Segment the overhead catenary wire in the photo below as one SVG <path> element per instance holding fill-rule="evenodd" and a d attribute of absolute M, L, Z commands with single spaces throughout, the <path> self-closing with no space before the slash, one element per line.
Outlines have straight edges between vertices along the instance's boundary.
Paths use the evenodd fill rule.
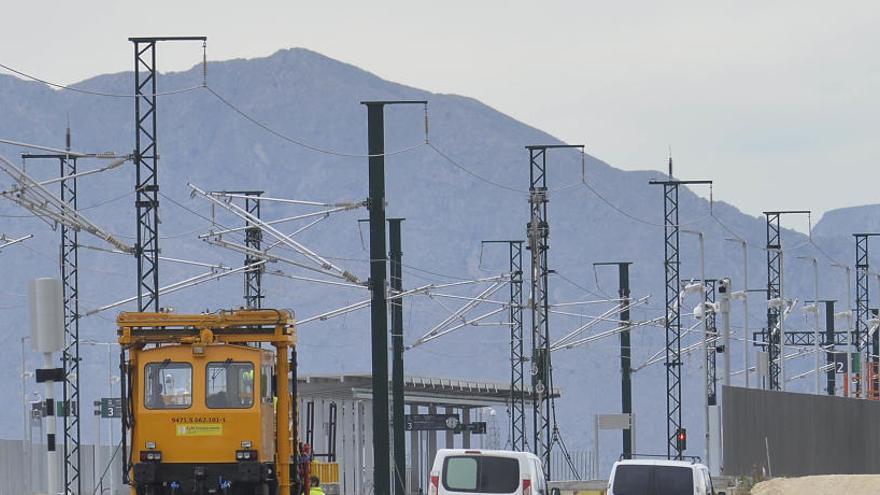
<path fill-rule="evenodd" d="M 472 300 L 468 302 L 453 312 L 446 318 L 437 324 L 421 337 L 414 342 L 413 346 L 421 344 L 431 340 L 452 322 L 458 319 L 459 320 L 465 321 L 465 315 L 480 304 L 480 299 L 487 298 L 491 296 L 506 284 L 501 282 L 496 282 L 484 290 Z"/>
<path fill-rule="evenodd" d="M 97 208 L 126 198 L 134 195 L 135 191 L 129 191 L 127 193 L 113 197 L 85 207 L 78 207 L 76 211 L 85 211 Z M 36 218 L 41 215 L 34 213 L 23 215 L 14 215 L 0 214 L 0 218 Z"/>
<path fill-rule="evenodd" d="M 129 252 L 133 252 L 133 248 L 118 239 L 86 218 L 64 201 L 62 201 L 23 171 L 19 169 L 4 157 L 0 155 L 0 168 L 4 171 L 18 183 L 18 188 L 13 192 L 4 191 L 0 194 L 30 211 L 36 212 L 44 220 L 48 219 L 73 229 L 85 231 L 109 243 L 118 249 Z"/>
<path fill-rule="evenodd" d="M 266 124 L 242 110 L 226 98 L 221 95 L 211 87 L 206 85 L 205 88 L 219 101 L 240 116 L 268 133 L 273 135 L 285 141 L 311 151 L 315 152 L 339 157 L 352 158 L 367 158 L 381 156 L 389 157 L 409 152 L 428 145 L 427 133 L 425 137 L 425 141 L 397 150 L 380 154 L 370 154 L 343 152 L 329 149 L 307 143 L 303 140 L 292 137 Z"/>
<path fill-rule="evenodd" d="M 318 217 L 324 217 L 333 213 L 348 211 L 361 207 L 361 204 L 353 204 L 314 212 L 263 222 L 267 225 L 273 225 L 311 218 Z M 253 226 L 240 226 L 242 227 L 228 228 L 217 231 L 211 231 L 200 236 L 201 238 L 222 235 L 230 233 L 244 231 L 253 228 Z"/>
<path fill-rule="evenodd" d="M 159 260 L 172 263 L 224 270 L 232 269 L 231 268 L 221 263 L 211 263 L 165 256 L 158 256 Z M 80 244 L 77 246 L 90 250 L 112 254 L 123 255 L 129 255 L 131 254 L 118 250 L 113 250 L 85 244 Z"/>
<path fill-rule="evenodd" d="M 61 84 L 44 79 L 14 68 L 6 64 L 0 63 L 0 67 L 8 71 L 30 80 L 41 83 L 54 88 L 93 96 L 121 99 L 131 99 L 139 97 L 162 97 L 180 94 L 204 88 L 204 84 L 163 92 L 148 94 L 140 94 L 142 95 L 131 94 L 111 93 L 84 89 L 69 85 Z"/>
<path fill-rule="evenodd" d="M 75 151 L 56 148 L 45 145 L 36 144 L 1 138 L 0 143 L 24 148 L 37 150 L 66 156 L 72 158 L 114 159 L 125 158 L 131 158 L 131 155 L 118 155 L 114 152 L 104 152 L 100 153 L 84 152 Z"/>
<path fill-rule="evenodd" d="M 329 274 L 336 276 L 354 283 L 359 283 L 358 278 L 352 273 L 337 266 L 306 247 L 245 210 L 230 202 L 221 201 L 203 190 L 188 182 L 188 185 L 193 191 L 196 194 L 242 218 L 250 222 L 296 251 L 300 254 L 319 266 Z"/>
<path fill-rule="evenodd" d="M 590 328 L 600 323 L 614 313 L 627 310 L 648 300 L 648 296 L 632 301 L 627 304 L 620 304 L 616 305 L 601 315 L 582 325 L 562 337 L 555 343 L 551 344 L 551 351 L 553 347 L 564 346 L 564 345 Z M 612 320 L 616 322 L 619 320 Z"/>
<path fill-rule="evenodd" d="M 16 238 L 7 238 L 5 234 L 0 234 L 0 250 L 9 246 L 23 242 L 33 237 L 33 235 L 31 234 Z"/>
<path fill-rule="evenodd" d="M 419 339 L 411 345 L 407 347 L 407 350 L 411 349 L 424 344 L 430 341 L 441 337 L 466 326 L 470 326 L 485 319 L 500 313 L 506 310 L 506 307 L 502 307 L 493 310 L 469 320 L 463 317 L 461 323 L 454 325 L 427 337 L 421 338 Z"/>
<path fill-rule="evenodd" d="M 631 329 L 652 325 L 663 320 L 663 317 L 643 322 L 626 322 L 627 324 L 615 327 L 581 339 L 574 340 L 561 344 L 554 344 L 550 347 L 551 352 L 563 349 L 572 349 L 590 343 L 609 337 L 614 336 Z"/>
<path fill-rule="evenodd" d="M 214 280 L 244 271 L 255 269 L 265 264 L 265 259 L 260 261 L 232 269 L 220 271 L 216 269 L 159 288 L 158 294 L 165 295 L 206 282 Z M 137 296 L 133 296 L 86 311 L 82 316 L 87 317 L 137 300 Z"/>
<path fill-rule="evenodd" d="M 352 207 L 365 206 L 366 201 L 328 202 L 323 202 L 282 198 L 278 198 L 265 196 L 247 195 L 222 191 L 211 191 L 214 196 L 244 199 L 260 202 L 274 202 L 299 205 L 304 206 L 312 206 L 330 208 L 350 206 Z"/>

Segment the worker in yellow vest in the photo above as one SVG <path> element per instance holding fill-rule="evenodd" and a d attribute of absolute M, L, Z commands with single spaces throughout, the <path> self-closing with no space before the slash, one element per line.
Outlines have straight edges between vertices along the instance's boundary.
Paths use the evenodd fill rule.
<path fill-rule="evenodd" d="M 309 495 L 325 495 L 324 490 L 320 486 L 320 479 L 316 476 L 311 476 L 310 481 L 310 491 Z"/>

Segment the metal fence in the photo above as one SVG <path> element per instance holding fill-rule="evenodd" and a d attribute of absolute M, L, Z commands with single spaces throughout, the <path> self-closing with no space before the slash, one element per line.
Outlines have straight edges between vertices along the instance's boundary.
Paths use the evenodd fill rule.
<path fill-rule="evenodd" d="M 559 448 L 551 451 L 550 474 L 551 480 L 582 480 L 593 479 L 597 476 L 592 471 L 593 460 L 591 451 L 568 451 L 568 459 Z"/>
<path fill-rule="evenodd" d="M 725 475 L 801 476 L 819 474 L 880 474 L 880 401 L 730 387 L 723 387 L 723 467 Z"/>
<path fill-rule="evenodd" d="M 47 458 L 45 445 L 27 443 L 20 440 L 0 440 L 0 495 L 28 495 L 36 493 L 46 493 L 46 470 Z M 80 495 L 122 495 L 128 493 L 128 487 L 121 484 L 120 464 L 117 457 L 111 465 L 112 474 L 109 470 L 96 488 L 95 480 L 101 479 L 101 474 L 106 468 L 113 450 L 108 446 L 102 446 L 99 450 L 92 445 L 81 445 L 81 473 L 82 491 Z M 59 454 L 56 469 L 61 480 L 63 456 Z M 100 468 L 96 463 L 96 453 L 100 462 Z"/>

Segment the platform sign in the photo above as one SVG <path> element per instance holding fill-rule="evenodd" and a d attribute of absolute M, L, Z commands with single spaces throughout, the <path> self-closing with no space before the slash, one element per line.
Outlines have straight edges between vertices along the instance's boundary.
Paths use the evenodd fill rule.
<path fill-rule="evenodd" d="M 482 434 L 486 434 L 487 424 L 486 422 L 472 422 L 474 423 L 461 424 L 454 429 L 454 433 L 458 434 L 459 433 L 467 432 L 478 435 Z"/>
<path fill-rule="evenodd" d="M 849 372 L 849 353 L 834 353 L 834 370 L 836 374 L 844 374 Z"/>
<path fill-rule="evenodd" d="M 68 411 L 68 407 L 65 407 L 65 402 L 61 400 L 55 400 L 53 415 L 57 417 L 62 417 L 67 416 L 70 414 L 76 414 L 78 407 L 77 408 L 78 403 L 75 401 L 67 403 L 72 404 L 73 408 L 72 412 Z M 32 418 L 42 418 L 48 415 L 46 401 L 35 401 L 31 403 L 31 414 Z"/>
<path fill-rule="evenodd" d="M 861 373 L 861 354 L 858 352 L 854 352 L 850 354 L 851 358 L 850 362 L 851 364 L 850 368 L 855 375 Z"/>
<path fill-rule="evenodd" d="M 436 431 L 455 430 L 461 423 L 458 414 L 407 414 L 405 417 L 405 431 Z"/>
<path fill-rule="evenodd" d="M 601 414 L 597 415 L 597 424 L 599 429 L 604 430 L 628 430 L 632 428 L 632 414 L 624 413 L 622 414 Z"/>
<path fill-rule="evenodd" d="M 100 405 L 100 416 L 105 419 L 116 418 L 122 418 L 122 402 L 121 398 L 106 398 L 101 398 Z"/>

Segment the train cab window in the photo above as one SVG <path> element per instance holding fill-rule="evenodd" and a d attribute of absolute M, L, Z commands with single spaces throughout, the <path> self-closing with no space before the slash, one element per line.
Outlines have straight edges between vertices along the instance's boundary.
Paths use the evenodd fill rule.
<path fill-rule="evenodd" d="M 212 362 L 207 364 L 206 371 L 206 407 L 216 409 L 242 409 L 252 407 L 254 402 L 254 365 L 249 362 L 234 362 L 230 360 L 223 362 Z"/>
<path fill-rule="evenodd" d="M 192 367 L 188 363 L 166 361 L 159 363 L 148 363 L 145 367 L 145 384 L 144 406 L 149 409 L 186 409 L 192 405 Z"/>
<path fill-rule="evenodd" d="M 272 390 L 272 377 L 274 373 L 272 365 L 266 365 L 264 364 L 261 368 L 261 383 L 260 387 L 261 391 L 261 399 L 271 400 L 273 395 Z"/>

